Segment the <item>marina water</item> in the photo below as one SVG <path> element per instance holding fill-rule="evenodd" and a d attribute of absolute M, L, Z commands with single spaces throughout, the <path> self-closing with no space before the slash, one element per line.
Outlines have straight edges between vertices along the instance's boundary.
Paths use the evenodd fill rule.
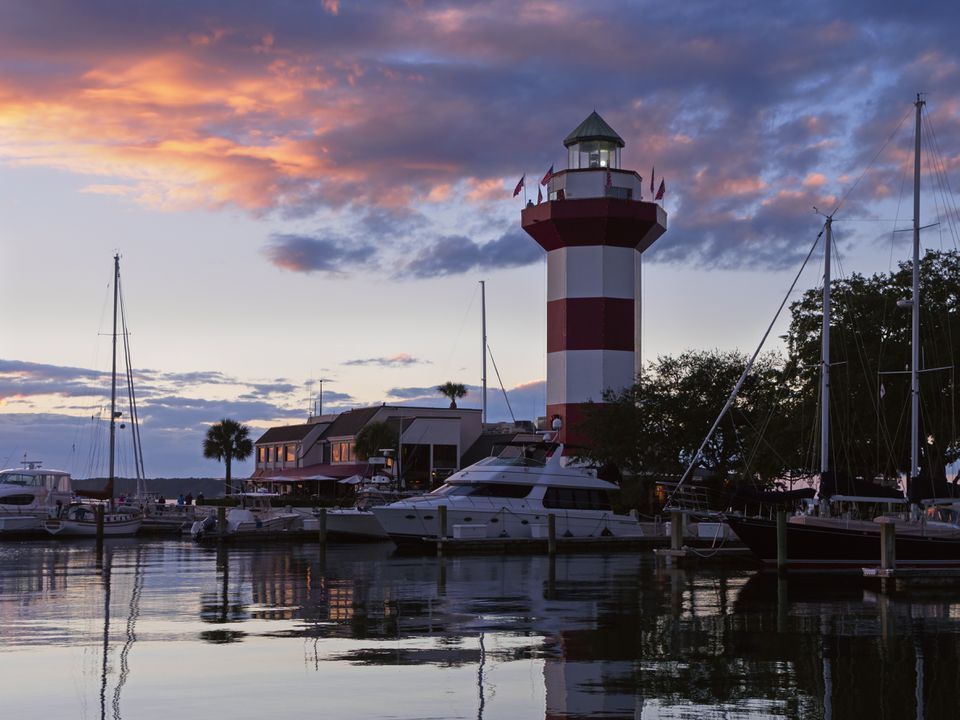
<path fill-rule="evenodd" d="M 649 554 L 466 557 L 396 556 L 389 544 L 209 548 L 181 542 L 108 539 L 99 555 L 94 543 L 12 543 L 0 546 L 0 673 L 4 717 L 169 719 L 173 717 L 474 718 L 947 718 L 960 716 L 960 607 L 955 591 L 936 589 L 887 594 L 855 578 L 763 575 L 749 570 L 657 568 Z"/>

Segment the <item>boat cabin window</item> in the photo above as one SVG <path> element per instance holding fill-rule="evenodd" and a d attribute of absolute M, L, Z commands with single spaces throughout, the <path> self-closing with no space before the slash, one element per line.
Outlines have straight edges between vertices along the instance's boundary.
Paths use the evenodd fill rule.
<path fill-rule="evenodd" d="M 611 511 L 611 505 L 608 493 L 604 490 L 596 489 L 549 487 L 544 495 L 543 506 L 550 508 Z"/>
<path fill-rule="evenodd" d="M 25 486 L 41 486 L 42 477 L 34 474 L 20 473 L 13 472 L 0 475 L 0 483 L 11 484 Z"/>
<path fill-rule="evenodd" d="M 0 504 L 16 506 L 26 506 L 31 504 L 35 501 L 35 496 L 30 494 L 19 494 L 15 495 L 10 495 L 0 498 Z"/>

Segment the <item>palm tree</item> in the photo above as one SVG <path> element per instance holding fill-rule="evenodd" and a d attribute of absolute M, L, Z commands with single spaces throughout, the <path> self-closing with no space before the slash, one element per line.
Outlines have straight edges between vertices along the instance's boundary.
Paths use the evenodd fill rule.
<path fill-rule="evenodd" d="M 467 390 L 465 385 L 461 383 L 456 383 L 449 381 L 436 388 L 439 393 L 451 400 L 450 409 L 457 409 L 456 400 L 467 396 Z"/>
<path fill-rule="evenodd" d="M 219 422 L 212 425 L 207 431 L 203 444 L 203 451 L 204 457 L 225 462 L 225 494 L 229 495 L 232 491 L 231 480 L 231 464 L 234 459 L 241 461 L 247 459 L 253 452 L 253 444 L 249 437 L 250 428 L 230 419 L 224 418 Z"/>

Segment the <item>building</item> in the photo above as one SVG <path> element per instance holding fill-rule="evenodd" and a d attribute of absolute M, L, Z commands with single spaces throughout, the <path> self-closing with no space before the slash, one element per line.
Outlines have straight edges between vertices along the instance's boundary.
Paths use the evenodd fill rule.
<path fill-rule="evenodd" d="M 547 417 L 561 419 L 561 442 L 585 445 L 577 431 L 586 403 L 602 401 L 606 389 L 619 391 L 632 385 L 641 368 L 640 339 L 640 273 L 642 253 L 666 231 L 667 214 L 659 204 L 642 200 L 642 179 L 638 173 L 619 167 L 624 141 L 595 111 L 563 140 L 568 152 L 568 167 L 549 178 L 547 202 L 527 205 L 521 216 L 521 226 L 547 253 Z"/>
<path fill-rule="evenodd" d="M 383 422 L 402 429 L 399 462 L 392 461 L 388 470 L 392 475 L 398 471 L 406 485 L 416 487 L 428 487 L 460 468 L 463 456 L 481 435 L 481 411 L 477 409 L 394 406 L 383 405 L 350 410 L 339 414 L 313 417 L 303 424 L 269 428 L 255 443 L 256 468 L 250 479 L 259 485 L 270 485 L 283 492 L 335 495 L 336 481 L 367 472 L 367 461 L 356 457 L 356 438 L 362 429 L 374 423 Z"/>

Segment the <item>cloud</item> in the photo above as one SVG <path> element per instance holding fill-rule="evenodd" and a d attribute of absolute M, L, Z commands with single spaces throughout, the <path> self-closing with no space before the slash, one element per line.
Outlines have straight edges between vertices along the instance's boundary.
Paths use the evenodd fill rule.
<path fill-rule="evenodd" d="M 347 360 L 343 365 L 352 366 L 369 366 L 390 367 L 394 368 L 399 367 L 408 367 L 416 365 L 428 364 L 432 364 L 432 361 L 416 358 L 406 353 L 400 353 L 394 356 Z"/>
<path fill-rule="evenodd" d="M 335 273 L 384 255 L 386 247 L 426 241 L 418 276 L 464 272 L 463 268 L 515 267 L 533 261 L 535 248 L 497 240 L 485 243 L 448 230 L 451 214 L 492 213 L 491 226 L 517 221 L 508 190 L 522 173 L 535 178 L 552 164 L 562 168 L 562 139 L 595 106 L 625 139 L 624 164 L 644 174 L 654 164 L 666 179 L 670 232 L 655 245 L 652 260 L 727 266 L 777 266 L 790 256 L 805 218 L 779 200 L 797 192 L 797 202 L 842 196 L 841 175 L 856 177 L 890 133 L 891 123 L 917 86 L 928 89 L 942 147 L 960 137 L 960 55 L 951 30 L 960 20 L 956 3 L 928 2 L 922 9 L 866 2 L 746 5 L 733 24 L 723 9 L 709 4 L 644 6 L 609 3 L 542 2 L 520 7 L 505 0 L 476 3 L 295 3 L 282 5 L 172 2 L 136 7 L 93 1 L 80 5 L 41 0 L 9 0 L 0 6 L 0 162 L 52 168 L 83 176 L 86 190 L 159 209 L 236 207 L 278 221 L 335 213 L 337 229 L 311 235 L 278 231 L 265 251 L 276 266 L 297 271 Z M 866 207 L 884 200 L 876 184 L 861 186 Z M 358 244 L 343 240 L 364 224 L 378 228 Z"/>
<path fill-rule="evenodd" d="M 263 251 L 269 260 L 279 268 L 296 272 L 337 274 L 362 265 L 372 259 L 376 251 L 373 246 L 366 244 L 349 244 L 346 240 L 336 237 L 314 237 L 302 235 L 276 233 L 272 235 L 270 245 Z"/>
<path fill-rule="evenodd" d="M 498 269 L 524 266 L 542 260 L 544 254 L 535 243 L 519 229 L 511 229 L 495 240 L 483 243 L 477 243 L 464 236 L 447 236 L 422 249 L 414 258 L 410 260 L 398 275 L 423 278 L 462 273 L 477 269 Z"/>

